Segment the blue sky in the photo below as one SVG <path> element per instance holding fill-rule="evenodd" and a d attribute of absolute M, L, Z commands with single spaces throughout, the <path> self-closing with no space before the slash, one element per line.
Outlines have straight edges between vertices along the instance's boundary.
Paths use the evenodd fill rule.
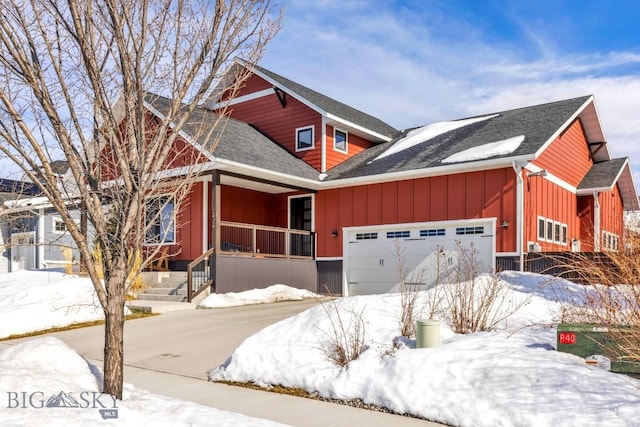
<path fill-rule="evenodd" d="M 282 30 L 269 46 L 261 63 L 264 67 L 378 117 L 398 128 L 404 128 L 589 94 L 594 95 L 612 157 L 630 156 L 636 185 L 640 185 L 640 18 L 640 4 L 632 1 L 492 0 L 481 1 L 427 0 L 404 1 L 324 0 L 311 1 L 293 0 L 288 4 Z"/>

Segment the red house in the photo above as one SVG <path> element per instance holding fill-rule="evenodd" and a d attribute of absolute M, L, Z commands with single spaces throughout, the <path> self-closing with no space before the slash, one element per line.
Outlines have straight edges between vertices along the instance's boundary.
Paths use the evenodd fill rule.
<path fill-rule="evenodd" d="M 396 284 L 398 275 L 394 249 L 399 242 L 410 270 L 425 269 L 425 283 L 430 279 L 429 263 L 436 247 L 454 253 L 456 241 L 474 245 L 486 270 L 496 268 L 496 263 L 518 267 L 524 253 L 536 251 L 590 251 L 615 250 L 622 247 L 624 210 L 639 210 L 638 198 L 627 158 L 611 159 L 592 95 L 400 131 L 382 121 L 260 67 L 253 66 L 252 75 L 233 100 L 220 95 L 198 111 L 201 121 L 212 120 L 222 103 L 228 103 L 230 114 L 214 148 L 213 137 L 203 140 L 185 130 L 177 144 L 189 144 L 207 155 L 206 171 L 193 188 L 187 204 L 177 211 L 171 237 L 172 256 L 169 266 L 181 271 L 209 260 L 216 292 L 238 291 L 280 283 L 321 292 L 325 284 L 335 293 L 356 294 L 388 291 Z M 149 100 L 149 111 L 161 116 L 167 100 L 157 96 Z"/>

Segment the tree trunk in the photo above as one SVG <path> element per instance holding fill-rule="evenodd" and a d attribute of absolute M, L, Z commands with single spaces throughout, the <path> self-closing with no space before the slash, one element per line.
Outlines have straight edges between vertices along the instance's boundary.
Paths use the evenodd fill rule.
<path fill-rule="evenodd" d="M 107 306 L 104 311 L 105 313 L 105 335 L 104 358 L 104 377 L 103 392 L 112 395 L 118 400 L 122 400 L 123 385 L 123 359 L 124 317 L 125 289 L 126 273 L 119 271 L 117 274 L 113 274 L 106 280 L 106 289 L 109 296 Z"/>

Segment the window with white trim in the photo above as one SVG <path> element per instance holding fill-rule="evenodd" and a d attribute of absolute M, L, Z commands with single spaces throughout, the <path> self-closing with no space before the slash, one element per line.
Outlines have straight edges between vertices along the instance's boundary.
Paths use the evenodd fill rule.
<path fill-rule="evenodd" d="M 537 236 L 539 241 L 544 241 L 561 245 L 566 245 L 568 242 L 568 225 L 557 221 L 540 216 L 537 216 Z"/>
<path fill-rule="evenodd" d="M 387 232 L 387 238 L 393 239 L 398 238 L 409 238 L 410 236 L 410 232 L 409 230 L 406 230 L 402 231 L 393 231 Z"/>
<path fill-rule="evenodd" d="M 145 202 L 146 243 L 155 244 L 171 244 L 176 243 L 175 220 L 176 209 L 174 196 L 170 195 L 165 195 L 148 198 Z"/>
<path fill-rule="evenodd" d="M 340 152 L 347 153 L 348 141 L 348 136 L 347 132 L 334 128 L 334 150 Z"/>
<path fill-rule="evenodd" d="M 369 233 L 357 233 L 356 236 L 356 240 L 374 240 L 378 238 L 378 233 L 376 232 L 373 232 Z"/>
<path fill-rule="evenodd" d="M 310 126 L 296 129 L 296 151 L 301 151 L 313 149 L 314 145 L 314 126 Z"/>
<path fill-rule="evenodd" d="M 441 236 L 445 236 L 447 231 L 443 228 L 438 228 L 436 229 L 428 229 L 420 230 L 420 237 L 428 237 Z"/>
<path fill-rule="evenodd" d="M 554 222 L 554 243 L 556 243 L 560 244 L 561 242 L 561 226 L 563 225 L 557 222 Z"/>
<path fill-rule="evenodd" d="M 549 242 L 553 242 L 553 221 L 549 219 L 546 219 L 546 240 Z"/>
<path fill-rule="evenodd" d="M 606 231 L 602 231 L 602 247 L 604 250 L 617 251 L 619 246 L 619 236 L 613 233 Z"/>
<path fill-rule="evenodd" d="M 464 235 L 479 234 L 483 234 L 484 232 L 484 227 L 482 226 L 478 226 L 474 227 L 460 227 L 456 228 L 456 235 Z"/>
<path fill-rule="evenodd" d="M 52 232 L 55 234 L 64 234 L 68 232 L 67 226 L 61 218 L 54 217 L 53 219 L 52 217 Z"/>
<path fill-rule="evenodd" d="M 546 219 L 542 217 L 538 217 L 538 240 L 544 241 L 546 238 L 545 229 Z"/>

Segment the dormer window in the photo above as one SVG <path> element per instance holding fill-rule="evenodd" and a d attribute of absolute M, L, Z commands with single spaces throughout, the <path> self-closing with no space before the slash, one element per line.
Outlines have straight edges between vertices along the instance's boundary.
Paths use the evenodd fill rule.
<path fill-rule="evenodd" d="M 308 127 L 300 128 L 296 129 L 296 151 L 301 151 L 313 149 L 314 145 L 314 129 L 313 125 Z"/>
<path fill-rule="evenodd" d="M 348 133 L 338 129 L 334 129 L 334 149 L 335 151 L 339 151 L 345 153 L 347 153 L 348 136 L 347 137 Z"/>

